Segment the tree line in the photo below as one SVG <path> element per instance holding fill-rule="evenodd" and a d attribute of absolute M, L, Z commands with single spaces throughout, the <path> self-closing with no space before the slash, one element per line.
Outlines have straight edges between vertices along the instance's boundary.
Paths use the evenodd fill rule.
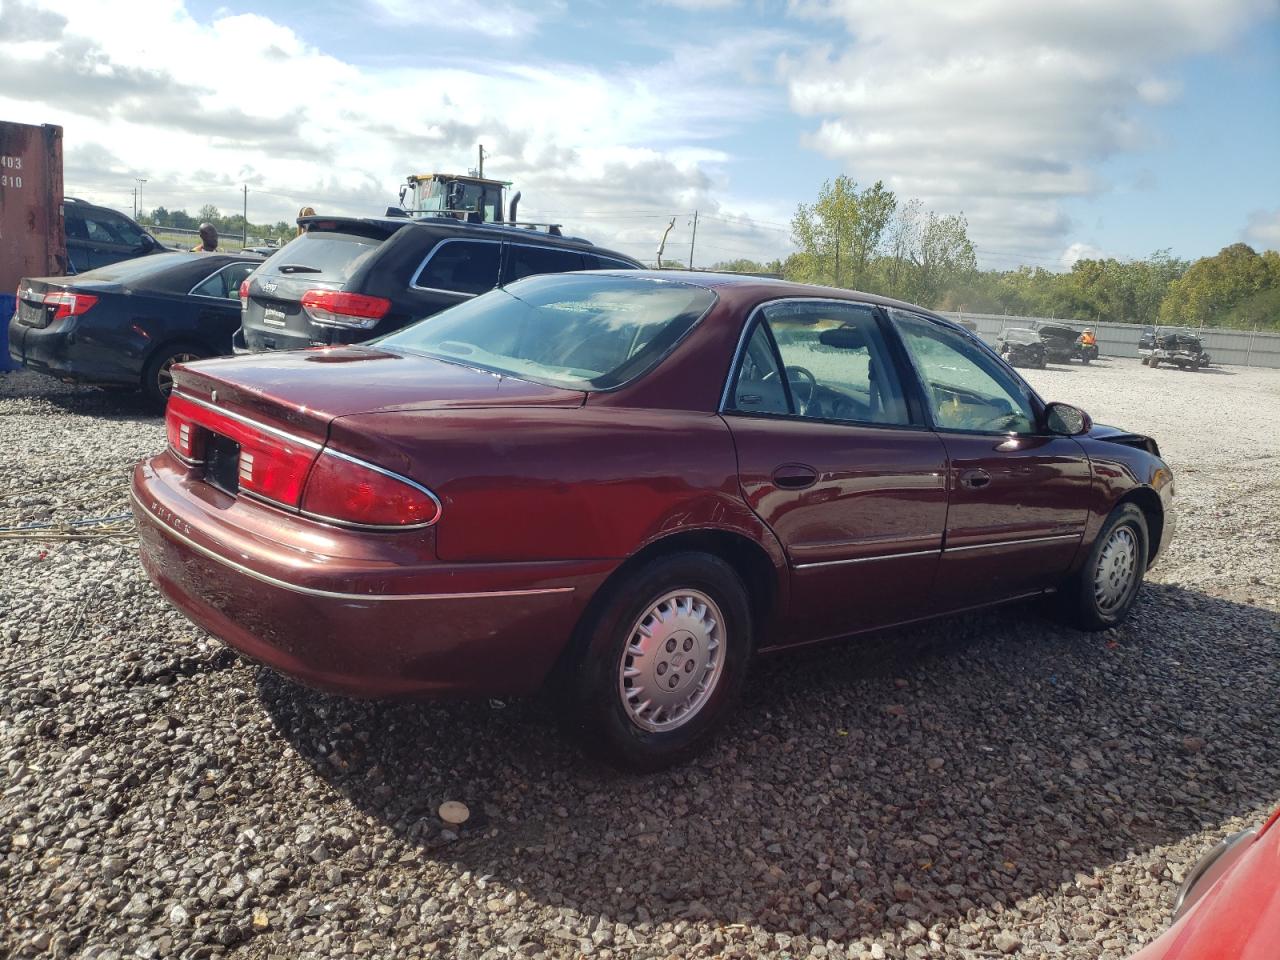
<path fill-rule="evenodd" d="M 193 215 L 182 209 L 170 211 L 161 206 L 139 216 L 138 220 L 142 225 L 160 228 L 169 227 L 192 230 L 207 222 L 213 224 L 220 234 L 229 237 L 238 237 L 244 234 L 254 238 L 288 240 L 296 234 L 296 225 L 280 221 L 273 224 L 256 224 L 250 221 L 245 230 L 245 217 L 241 214 L 224 214 L 213 204 L 205 204 Z"/>
<path fill-rule="evenodd" d="M 873 292 L 940 310 L 1050 317 L 1087 322 L 1119 322 L 1149 325 L 1280 330 L 1280 253 L 1270 250 L 1259 253 L 1243 242 L 1228 246 L 1215 255 L 1191 262 L 1160 249 L 1143 260 L 1080 259 L 1066 272 L 1026 266 L 1009 270 L 979 270 L 964 214 L 943 216 L 924 209 L 919 200 L 900 201 L 881 181 L 863 189 L 845 175 L 824 183 L 815 203 L 798 205 L 790 226 L 796 253 L 767 263 L 748 260 L 721 261 L 713 269 L 781 275 L 787 279 Z"/>

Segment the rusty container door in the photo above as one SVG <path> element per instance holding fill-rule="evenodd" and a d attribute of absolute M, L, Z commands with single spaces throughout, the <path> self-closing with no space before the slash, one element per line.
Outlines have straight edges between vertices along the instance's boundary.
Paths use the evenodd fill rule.
<path fill-rule="evenodd" d="M 66 256 L 62 212 L 63 188 L 62 127 L 54 125 L 29 125 L 0 121 L 0 349 L 0 370 L 12 368 L 8 348 L 8 326 L 15 309 L 15 292 L 21 278 L 60 275 L 66 273 Z"/>

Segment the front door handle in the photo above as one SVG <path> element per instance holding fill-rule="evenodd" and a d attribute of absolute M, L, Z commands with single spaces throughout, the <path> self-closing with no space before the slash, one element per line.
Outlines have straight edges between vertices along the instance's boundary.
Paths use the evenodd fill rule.
<path fill-rule="evenodd" d="M 973 489 L 980 489 L 989 485 L 991 481 L 991 477 L 988 472 L 980 468 L 975 468 L 962 471 L 959 476 L 960 483 L 964 486 Z"/>
<path fill-rule="evenodd" d="M 816 469 L 805 464 L 788 463 L 777 467 L 772 474 L 772 480 L 774 485 L 782 489 L 789 489 L 794 490 L 807 488 L 817 482 L 818 476 Z"/>

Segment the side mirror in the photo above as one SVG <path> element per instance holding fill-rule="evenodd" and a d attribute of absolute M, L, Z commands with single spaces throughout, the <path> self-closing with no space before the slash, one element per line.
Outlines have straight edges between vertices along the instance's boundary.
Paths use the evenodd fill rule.
<path fill-rule="evenodd" d="M 1087 433 L 1093 426 L 1091 418 L 1082 410 L 1069 404 L 1058 402 L 1052 402 L 1047 405 L 1044 412 L 1045 424 L 1049 432 L 1056 435 L 1072 437 Z"/>

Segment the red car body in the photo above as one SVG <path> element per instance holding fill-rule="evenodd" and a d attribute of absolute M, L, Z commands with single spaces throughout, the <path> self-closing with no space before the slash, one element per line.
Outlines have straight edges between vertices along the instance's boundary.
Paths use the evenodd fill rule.
<path fill-rule="evenodd" d="M 759 648 L 777 650 L 1047 592 L 1080 568 L 1111 510 L 1127 499 L 1147 515 L 1151 562 L 1172 536 L 1172 474 L 1148 439 L 1096 425 L 1080 436 L 943 433 L 924 424 L 901 428 L 729 414 L 722 406 L 747 323 L 759 306 L 783 301 L 863 303 L 881 312 L 906 306 L 856 293 L 748 278 L 690 274 L 679 281 L 714 292 L 714 304 L 652 368 L 618 387 L 593 391 L 545 385 L 375 344 L 206 361 L 175 370 L 175 395 L 196 432 L 261 431 L 325 457 L 330 451 L 421 485 L 440 504 L 438 519 L 406 529 L 353 529 L 209 484 L 203 467 L 169 449 L 136 466 L 131 485 L 145 568 L 164 594 L 198 624 L 246 655 L 316 687 L 362 696 L 525 694 L 542 686 L 602 588 L 646 556 L 691 546 L 724 558 L 749 588 Z M 975 341 L 972 334 L 916 308 L 908 308 Z M 964 485 L 979 474 L 986 486 Z"/>
<path fill-rule="evenodd" d="M 1278 809 L 1259 831 L 1250 831 L 1229 839 L 1205 857 L 1189 877 L 1181 895 L 1178 920 L 1158 939 L 1134 956 L 1131 960 L 1273 960 L 1280 952 L 1280 829 L 1274 828 L 1280 813 Z"/>

